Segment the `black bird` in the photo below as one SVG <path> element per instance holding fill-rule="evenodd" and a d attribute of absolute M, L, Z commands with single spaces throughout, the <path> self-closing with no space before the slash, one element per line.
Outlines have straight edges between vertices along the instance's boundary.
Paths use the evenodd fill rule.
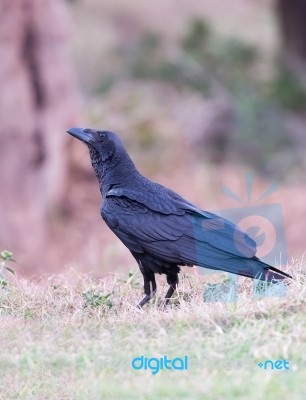
<path fill-rule="evenodd" d="M 114 132 L 91 129 L 72 128 L 67 130 L 69 134 L 81 140 L 88 146 L 92 165 L 98 180 L 103 200 L 100 212 L 105 222 L 131 252 L 138 264 L 144 280 L 144 297 L 137 306 L 142 308 L 154 295 L 156 291 L 155 273 L 166 274 L 169 287 L 166 296 L 165 304 L 167 303 L 178 285 L 178 274 L 181 266 L 191 266 L 195 265 L 268 281 L 292 278 L 288 274 L 264 263 L 256 257 L 256 242 L 231 222 L 216 215 L 198 208 L 171 190 L 144 177 L 136 168 L 118 136 Z"/>

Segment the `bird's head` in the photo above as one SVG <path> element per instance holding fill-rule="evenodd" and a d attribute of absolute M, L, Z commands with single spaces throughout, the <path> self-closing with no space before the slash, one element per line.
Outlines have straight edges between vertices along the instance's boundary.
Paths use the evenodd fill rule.
<path fill-rule="evenodd" d="M 85 143 L 96 157 L 100 158 L 103 163 L 110 160 L 116 155 L 118 156 L 120 153 L 125 152 L 124 146 L 118 136 L 114 133 L 110 131 L 100 130 L 85 128 L 71 128 L 66 131 L 71 135 Z"/>
<path fill-rule="evenodd" d="M 135 169 L 134 163 L 133 163 L 125 149 L 119 137 L 114 133 L 110 131 L 85 128 L 70 128 L 66 132 L 85 143 L 88 147 L 92 164 L 101 186 L 102 180 L 105 181 L 110 180 L 110 174 L 113 175 L 112 180 L 115 174 L 117 179 L 119 175 L 125 175 L 130 171 Z"/>

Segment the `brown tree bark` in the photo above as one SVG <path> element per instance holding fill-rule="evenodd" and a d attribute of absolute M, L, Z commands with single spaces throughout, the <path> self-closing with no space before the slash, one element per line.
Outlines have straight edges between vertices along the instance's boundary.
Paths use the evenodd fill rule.
<path fill-rule="evenodd" d="M 64 0 L 1 0 L 0 5 L 0 219 L 0 249 L 6 248 L 14 252 L 17 260 L 28 264 L 34 260 L 41 262 L 47 257 L 45 251 L 48 232 L 48 216 L 51 210 L 61 199 L 66 175 L 65 150 L 66 140 L 65 129 L 75 123 L 78 106 L 69 57 L 68 42 L 69 20 Z"/>
<path fill-rule="evenodd" d="M 284 0 L 277 0 L 277 14 L 279 25 L 282 47 L 282 59 L 284 66 L 290 70 L 298 79 L 306 85 L 306 0 L 296 0 L 292 1 Z"/>

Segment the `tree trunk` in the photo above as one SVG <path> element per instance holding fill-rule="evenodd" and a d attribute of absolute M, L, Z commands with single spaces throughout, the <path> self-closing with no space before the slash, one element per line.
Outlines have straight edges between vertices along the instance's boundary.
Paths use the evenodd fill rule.
<path fill-rule="evenodd" d="M 302 82 L 306 85 L 306 0 L 296 0 L 292 1 L 286 0 L 277 0 L 277 10 L 282 46 L 282 59 L 284 66 L 298 78 Z"/>
<path fill-rule="evenodd" d="M 42 262 L 46 255 L 44 251 L 48 233 L 48 216 L 53 206 L 60 201 L 66 176 L 65 151 L 66 140 L 65 129 L 75 123 L 78 103 L 76 99 L 69 59 L 67 27 L 69 26 L 65 5 L 62 0 L 0 0 L 0 139 L 0 250 L 6 248 L 14 252 L 19 262 L 31 263 L 35 260 Z"/>

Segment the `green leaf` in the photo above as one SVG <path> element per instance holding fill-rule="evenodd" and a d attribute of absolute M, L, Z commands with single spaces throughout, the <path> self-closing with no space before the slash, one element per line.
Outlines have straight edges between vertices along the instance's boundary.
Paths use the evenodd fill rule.
<path fill-rule="evenodd" d="M 13 253 L 9 251 L 5 250 L 4 250 L 0 253 L 0 257 L 4 260 L 6 261 L 10 260 L 14 260 L 11 258 L 13 257 Z"/>

